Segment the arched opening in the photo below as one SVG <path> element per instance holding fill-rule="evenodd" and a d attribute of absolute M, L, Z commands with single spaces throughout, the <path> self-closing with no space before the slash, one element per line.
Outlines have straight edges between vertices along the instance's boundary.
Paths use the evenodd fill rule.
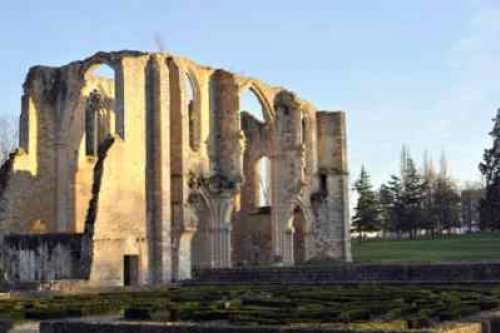
<path fill-rule="evenodd" d="M 253 90 L 248 88 L 240 93 L 240 113 L 245 112 L 251 115 L 255 119 L 262 123 L 265 123 L 264 110 L 262 104 Z"/>
<path fill-rule="evenodd" d="M 271 166 L 270 159 L 266 156 L 262 156 L 258 161 L 256 165 L 255 175 L 256 197 L 255 207 L 265 207 L 270 206 L 271 200 Z"/>
<path fill-rule="evenodd" d="M 102 79 L 113 80 L 115 79 L 115 72 L 113 68 L 108 65 L 104 64 L 100 64 L 102 65 L 99 65 L 93 69 L 92 68 L 92 73 L 94 76 Z"/>
<path fill-rule="evenodd" d="M 184 97 L 183 102 L 183 113 L 188 115 L 189 138 L 189 142 L 190 148 L 194 151 L 198 151 L 200 144 L 200 126 L 201 116 L 198 105 L 196 87 L 193 79 L 191 75 L 185 71 L 181 71 L 181 76 L 182 88 Z"/>
<path fill-rule="evenodd" d="M 86 75 L 86 81 L 87 85 L 91 90 L 86 100 L 85 111 L 85 150 L 87 156 L 96 156 L 100 145 L 109 137 L 114 134 L 116 129 L 115 104 L 115 72 L 110 66 L 103 64 L 90 68 Z"/>
<path fill-rule="evenodd" d="M 293 226 L 294 230 L 293 237 L 293 253 L 294 261 L 295 265 L 304 263 L 306 260 L 306 220 L 303 211 L 299 207 L 295 207 L 293 214 Z"/>

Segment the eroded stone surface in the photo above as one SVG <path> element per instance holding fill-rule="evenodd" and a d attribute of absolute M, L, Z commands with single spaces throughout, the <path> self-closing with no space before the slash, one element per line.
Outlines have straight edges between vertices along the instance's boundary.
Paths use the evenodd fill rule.
<path fill-rule="evenodd" d="M 124 51 L 97 54 L 87 59 L 56 68 L 37 66 L 29 71 L 24 87 L 22 105 L 19 149 L 1 170 L 0 234 L 75 234 L 81 237 L 80 259 L 84 268 L 83 278 L 93 285 L 154 284 L 189 278 L 193 268 L 222 268 L 234 265 L 272 263 L 291 265 L 314 258 L 328 258 L 343 262 L 351 260 L 348 230 L 349 225 L 345 117 L 343 112 L 317 112 L 314 106 L 287 90 L 223 70 L 198 65 L 187 59 L 167 54 Z M 22 267 L 26 253 L 16 253 L 17 249 L 9 245 L 1 259 L 9 281 L 41 281 L 54 274 L 48 272 L 35 274 L 33 266 Z M 269 207 L 263 210 L 263 222 L 255 229 L 252 224 L 258 211 L 259 173 L 255 166 L 264 156 L 269 160 Z M 241 93 L 249 88 L 261 103 L 264 114 L 264 122 L 240 110 Z M 96 69 L 102 65 L 108 66 L 114 73 L 111 77 L 100 76 Z M 47 249 L 43 236 L 39 237 L 40 249 Z M 252 241 L 252 237 L 264 238 L 259 242 Z M 58 260 L 53 252 L 50 260 Z"/>

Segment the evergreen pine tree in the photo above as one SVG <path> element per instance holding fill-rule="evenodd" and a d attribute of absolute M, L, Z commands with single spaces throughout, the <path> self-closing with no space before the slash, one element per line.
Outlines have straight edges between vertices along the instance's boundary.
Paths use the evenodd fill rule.
<path fill-rule="evenodd" d="M 361 170 L 359 178 L 355 181 L 354 188 L 358 194 L 357 206 L 355 208 L 355 214 L 353 217 L 353 230 L 358 233 L 362 240 L 365 232 L 368 232 L 380 230 L 380 209 L 376 194 L 375 193 L 372 188 L 368 174 L 363 166 Z"/>
<path fill-rule="evenodd" d="M 485 197 L 480 200 L 480 228 L 483 230 L 496 230 L 500 229 L 500 154 L 495 151 L 495 147 L 491 149 L 486 149 L 483 156 L 483 161 L 479 166 L 480 171 L 483 175 L 485 182 Z"/>
<path fill-rule="evenodd" d="M 494 142 L 493 147 L 484 151 L 483 160 L 479 165 L 479 169 L 484 178 L 485 184 L 485 197 L 480 202 L 480 228 L 484 230 L 500 230 L 500 108 L 497 113 L 493 130 L 490 134 L 493 138 Z"/>
<path fill-rule="evenodd" d="M 440 175 L 436 181 L 434 196 L 434 201 L 437 223 L 437 231 L 441 234 L 445 230 L 449 231 L 452 228 L 460 226 L 460 196 L 455 184 L 447 177 Z"/>
<path fill-rule="evenodd" d="M 393 232 L 396 231 L 394 220 L 393 212 L 394 206 L 394 200 L 395 202 L 394 194 L 391 188 L 387 184 L 382 184 L 379 189 L 378 194 L 378 199 L 380 207 L 380 223 L 384 236 L 389 232 Z"/>
<path fill-rule="evenodd" d="M 402 216 L 400 217 L 402 221 L 402 231 L 408 233 L 412 239 L 416 237 L 418 230 L 425 228 L 424 219 L 423 201 L 426 187 L 424 179 L 418 172 L 412 159 L 408 154 L 406 164 L 406 168 L 402 177 L 403 181 L 402 186 L 401 204 L 403 205 Z"/>

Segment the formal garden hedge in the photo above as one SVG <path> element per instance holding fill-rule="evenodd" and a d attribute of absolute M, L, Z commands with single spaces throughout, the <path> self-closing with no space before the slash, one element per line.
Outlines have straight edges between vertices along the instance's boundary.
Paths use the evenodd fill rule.
<path fill-rule="evenodd" d="M 500 287 L 486 286 L 363 286 L 244 286 L 222 287 L 187 287 L 138 292 L 126 292 L 0 300 L 0 317 L 4 319 L 49 319 L 108 314 L 118 314 L 130 319 L 136 320 L 184 322 L 219 322 L 237 325 L 304 325 L 319 324 L 382 329 L 401 329 L 430 327 L 440 323 L 465 317 L 482 311 L 496 309 L 500 303 Z"/>

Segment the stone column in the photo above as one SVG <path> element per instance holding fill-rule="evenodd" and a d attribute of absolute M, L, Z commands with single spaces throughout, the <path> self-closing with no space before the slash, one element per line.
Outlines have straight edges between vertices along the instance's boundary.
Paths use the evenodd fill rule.
<path fill-rule="evenodd" d="M 283 219 L 287 215 L 283 212 L 286 212 L 286 207 L 281 207 L 283 205 L 275 204 L 277 201 L 274 193 L 277 193 L 277 191 L 273 189 L 272 194 L 271 208 L 272 242 L 272 253 L 274 257 L 272 262 L 278 263 L 282 263 L 284 259 L 284 249 L 286 245 L 285 237 L 285 233 Z M 275 177 L 272 178 L 275 179 Z"/>
<path fill-rule="evenodd" d="M 306 261 L 314 257 L 315 255 L 314 236 L 313 231 L 309 231 L 304 234 L 305 259 Z"/>
<path fill-rule="evenodd" d="M 176 280 L 181 280 L 190 279 L 192 275 L 192 264 L 191 259 L 192 251 L 192 247 L 191 245 L 193 236 L 196 231 L 196 228 L 185 228 L 178 242 L 178 250 L 177 248 L 178 256 L 178 260 L 176 272 Z"/>
<path fill-rule="evenodd" d="M 159 55 L 153 55 L 148 62 L 146 69 L 146 157 L 146 190 L 148 237 L 150 259 L 149 257 L 150 283 L 170 283 L 172 276 L 172 267 L 171 256 L 172 252 L 171 235 L 171 189 L 170 185 L 171 177 L 170 152 L 170 110 L 169 87 L 169 72 L 162 59 Z"/>
<path fill-rule="evenodd" d="M 293 241 L 294 233 L 294 229 L 293 227 L 289 227 L 284 230 L 283 235 L 283 264 L 288 265 L 293 265 L 294 263 L 294 246 Z"/>
<path fill-rule="evenodd" d="M 332 214 L 330 222 L 333 223 L 332 246 L 337 249 L 338 259 L 347 262 L 351 262 L 352 260 L 350 236 L 350 218 L 348 194 L 349 192 L 349 182 L 348 175 L 336 173 L 329 176 L 329 183 L 332 183 L 330 195 L 330 199 L 328 202 L 329 210 Z"/>
<path fill-rule="evenodd" d="M 312 198 L 312 203 L 316 221 L 315 228 L 316 257 L 348 262 L 352 261 L 350 242 L 350 219 L 348 194 L 349 196 L 349 186 L 347 160 L 346 133 L 346 121 L 344 112 L 319 112 L 317 116 L 318 162 L 320 180 L 322 184 Z"/>
<path fill-rule="evenodd" d="M 234 205 L 234 199 L 232 193 L 222 193 L 214 196 L 211 201 L 212 215 L 212 225 L 211 229 L 212 237 L 212 267 L 217 268 L 226 268 L 232 266 L 231 257 L 232 248 L 231 247 L 231 230 L 232 232 L 231 219 L 232 212 Z"/>
<path fill-rule="evenodd" d="M 69 164 L 68 153 L 68 146 L 63 142 L 55 142 L 56 160 L 57 158 L 56 166 L 57 170 L 56 171 L 57 176 L 56 179 L 56 200 L 55 204 L 56 216 L 56 228 L 55 232 L 72 232 L 68 215 L 68 188 L 70 184 L 68 162 Z"/>
<path fill-rule="evenodd" d="M 241 182 L 242 176 L 243 141 L 244 135 L 240 129 L 239 112 L 239 88 L 234 74 L 222 70 L 218 70 L 212 75 L 211 84 L 211 94 L 213 118 L 213 130 L 215 137 L 214 141 L 213 154 L 215 173 L 236 182 Z"/>
<path fill-rule="evenodd" d="M 273 148 L 274 152 L 272 156 L 272 231 L 274 260 L 287 265 L 293 265 L 293 229 L 290 229 L 290 220 L 293 216 L 293 200 L 301 194 L 304 184 L 304 147 L 302 141 L 302 125 L 300 104 L 295 95 L 287 91 L 283 90 L 275 96 L 274 105 L 276 112 L 276 118 L 273 129 Z"/>

